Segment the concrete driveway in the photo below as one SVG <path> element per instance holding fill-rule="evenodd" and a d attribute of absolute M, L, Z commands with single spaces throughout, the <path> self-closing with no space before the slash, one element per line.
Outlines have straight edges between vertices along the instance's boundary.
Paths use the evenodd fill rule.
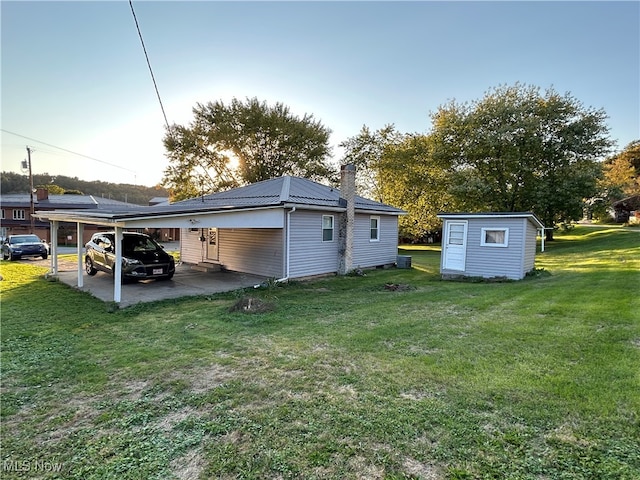
<path fill-rule="evenodd" d="M 173 279 L 168 281 L 146 280 L 135 283 L 127 283 L 122 285 L 120 308 L 124 308 L 136 304 L 167 299 L 227 292 L 255 286 L 265 281 L 266 277 L 234 272 L 204 272 L 192 269 L 190 265 L 178 264 Z M 79 290 L 87 292 L 105 302 L 112 302 L 114 297 L 114 289 L 113 278 L 109 275 L 99 271 L 95 276 L 89 276 L 83 271 L 83 286 Z M 78 290 L 77 272 L 77 260 L 63 259 L 58 259 L 58 280 Z M 46 267 L 50 267 L 50 259 L 44 260 L 37 258 L 26 258 L 18 261 Z M 58 248 L 60 254 L 76 254 L 76 247 L 66 247 L 62 246 Z M 177 250 L 180 245 L 176 244 L 163 244 L 167 251 Z"/>
<path fill-rule="evenodd" d="M 265 277 L 235 272 L 218 272 L 210 273 L 193 270 L 190 265 L 178 264 L 176 268 L 176 272 L 172 280 L 159 281 L 155 280 L 145 280 L 134 283 L 127 283 L 122 285 L 120 308 L 124 308 L 135 304 L 180 297 L 211 294 L 231 291 L 254 286 L 266 281 Z M 80 290 L 85 291 L 105 302 L 112 302 L 114 294 L 113 278 L 109 275 L 99 271 L 95 276 L 89 276 L 83 273 L 83 286 Z M 59 264 L 59 280 L 78 290 L 76 263 Z"/>

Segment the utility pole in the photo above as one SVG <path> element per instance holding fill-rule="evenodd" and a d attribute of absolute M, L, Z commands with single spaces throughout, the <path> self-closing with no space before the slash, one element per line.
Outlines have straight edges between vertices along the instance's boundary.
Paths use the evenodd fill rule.
<path fill-rule="evenodd" d="M 30 218 L 31 234 L 35 233 L 35 220 L 34 213 L 35 215 L 34 198 L 34 190 L 32 170 L 31 159 L 31 149 L 27 146 L 26 148 L 27 152 L 29 173 L 30 183 Z"/>

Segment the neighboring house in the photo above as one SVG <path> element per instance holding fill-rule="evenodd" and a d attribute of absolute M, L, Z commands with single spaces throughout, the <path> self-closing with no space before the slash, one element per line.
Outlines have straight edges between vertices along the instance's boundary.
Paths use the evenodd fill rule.
<path fill-rule="evenodd" d="M 51 241 L 50 226 L 49 222 L 34 216 L 32 233 L 31 214 L 31 197 L 29 193 L 23 194 L 4 194 L 0 195 L 1 218 L 0 223 L 0 236 L 5 237 L 12 234 L 20 234 L 33 233 L 44 240 Z M 46 188 L 37 188 L 33 197 L 34 211 L 65 210 L 86 210 L 90 211 L 115 210 L 126 210 L 137 207 L 136 205 L 111 199 L 86 195 L 67 194 L 59 195 L 50 195 Z M 58 230 L 58 244 L 76 244 L 76 228 L 74 224 L 61 224 Z M 88 227 L 85 231 L 83 242 L 88 240 L 96 228 Z"/>
<path fill-rule="evenodd" d="M 189 264 L 207 264 L 230 270 L 280 279 L 305 277 L 333 273 L 346 273 L 357 268 L 367 268 L 395 264 L 397 259 L 398 237 L 398 216 L 406 213 L 400 209 L 355 195 L 355 166 L 347 165 L 342 168 L 341 189 L 336 189 L 300 177 L 285 176 L 222 192 L 164 205 L 139 207 L 127 211 L 99 212 L 73 211 L 37 212 L 38 217 L 49 220 L 55 225 L 61 222 L 73 222 L 78 225 L 95 224 L 116 229 L 116 235 L 121 235 L 123 230 L 150 228 L 181 228 L 180 260 Z M 114 293 L 114 301 L 119 301 L 119 295 Z"/>
<path fill-rule="evenodd" d="M 612 204 L 614 211 L 614 220 L 621 223 L 630 222 L 633 215 L 635 221 L 636 218 L 640 218 L 640 193 L 620 200 Z"/>
<path fill-rule="evenodd" d="M 501 213 L 442 213 L 437 216 L 444 220 L 440 272 L 444 278 L 471 277 L 521 279 L 534 268 L 536 248 L 536 238 L 539 231 L 544 231 L 544 224 L 532 213 L 499 212 Z"/>

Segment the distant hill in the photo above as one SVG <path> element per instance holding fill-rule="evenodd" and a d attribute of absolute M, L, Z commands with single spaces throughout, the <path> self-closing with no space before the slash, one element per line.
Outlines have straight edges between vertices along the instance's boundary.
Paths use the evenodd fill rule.
<path fill-rule="evenodd" d="M 166 189 L 159 187 L 151 187 L 127 184 L 120 184 L 97 181 L 85 181 L 74 177 L 46 174 L 35 174 L 33 177 L 34 187 L 41 186 L 49 186 L 53 194 L 69 191 L 80 192 L 84 194 L 113 199 L 140 205 L 148 205 L 150 200 L 155 197 L 168 197 L 169 193 Z M 0 193 L 4 194 L 15 193 L 28 193 L 30 188 L 28 175 L 24 175 L 12 172 L 4 172 L 0 172 Z"/>

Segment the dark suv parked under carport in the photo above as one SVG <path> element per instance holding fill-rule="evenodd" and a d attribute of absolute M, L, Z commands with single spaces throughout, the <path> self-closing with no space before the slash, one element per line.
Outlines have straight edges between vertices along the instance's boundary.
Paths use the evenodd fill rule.
<path fill-rule="evenodd" d="M 175 272 L 175 259 L 168 253 L 148 235 L 132 232 L 123 232 L 122 267 L 122 277 L 126 280 L 155 279 L 171 279 Z M 91 239 L 85 246 L 86 250 L 85 259 L 85 272 L 93 277 L 99 270 L 114 275 L 116 254 L 115 247 L 115 232 L 100 232 L 93 235 Z"/>

